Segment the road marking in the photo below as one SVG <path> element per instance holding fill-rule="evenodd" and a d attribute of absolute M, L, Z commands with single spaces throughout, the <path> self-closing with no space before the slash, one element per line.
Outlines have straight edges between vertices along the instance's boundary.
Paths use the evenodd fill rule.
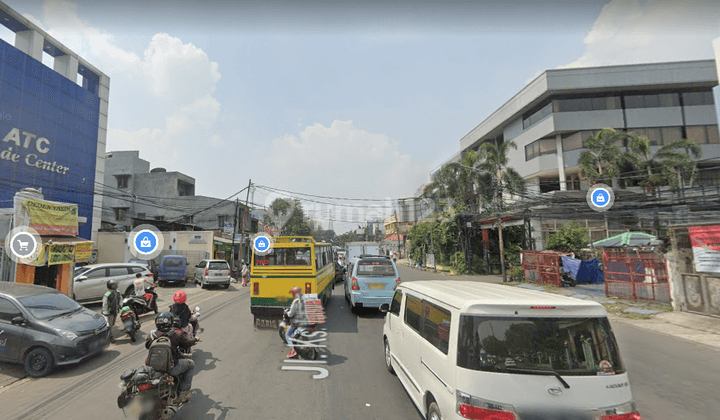
<path fill-rule="evenodd" d="M 313 379 L 324 379 L 329 376 L 329 372 L 327 369 L 316 367 L 294 366 L 282 366 L 281 370 L 285 370 L 308 371 L 317 371 L 318 373 L 313 375 Z"/>
<path fill-rule="evenodd" d="M 287 360 L 283 361 L 286 363 L 301 364 L 312 364 L 314 363 L 325 364 L 328 362 L 326 361 L 306 360 L 301 360 L 296 359 L 292 360 Z"/>

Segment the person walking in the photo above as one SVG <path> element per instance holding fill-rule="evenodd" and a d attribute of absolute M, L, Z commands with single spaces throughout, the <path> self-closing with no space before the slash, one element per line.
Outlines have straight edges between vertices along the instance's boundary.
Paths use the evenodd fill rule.
<path fill-rule="evenodd" d="M 249 268 L 247 264 L 243 259 L 241 275 L 242 275 L 242 286 L 244 287 L 249 286 Z"/>
<path fill-rule="evenodd" d="M 108 290 L 103 296 L 102 307 L 102 315 L 105 317 L 109 327 L 110 333 L 110 342 L 115 343 L 115 337 L 113 336 L 112 329 L 114 327 L 116 320 L 121 308 L 122 296 L 117 290 L 119 284 L 118 284 L 117 280 L 112 279 L 107 281 L 106 286 Z"/>

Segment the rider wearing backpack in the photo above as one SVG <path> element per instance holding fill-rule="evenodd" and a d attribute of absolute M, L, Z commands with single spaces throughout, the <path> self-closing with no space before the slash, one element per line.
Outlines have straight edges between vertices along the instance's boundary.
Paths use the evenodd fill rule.
<path fill-rule="evenodd" d="M 180 348 L 188 349 L 198 341 L 182 333 L 179 328 L 173 328 L 174 318 L 170 312 L 162 312 L 155 318 L 156 331 L 148 335 L 145 346 L 149 351 L 146 363 L 157 371 L 164 372 L 179 378 L 179 388 L 180 394 L 179 399 L 181 403 L 189 401 L 194 367 L 194 362 L 190 359 L 181 357 Z"/>

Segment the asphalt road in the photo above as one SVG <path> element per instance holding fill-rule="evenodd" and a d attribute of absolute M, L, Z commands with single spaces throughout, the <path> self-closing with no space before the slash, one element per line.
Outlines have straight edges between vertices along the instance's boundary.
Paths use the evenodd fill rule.
<path fill-rule="evenodd" d="M 381 335 L 383 318 L 375 311 L 352 316 L 343 297 L 343 285 L 339 284 L 329 304 L 323 363 L 287 363 L 285 357 L 288 351 L 274 330 L 254 330 L 249 309 L 249 289 L 234 285 L 228 290 L 203 290 L 188 285 L 188 305 L 202 307 L 201 325 L 206 330 L 194 356 L 196 368 L 192 401 L 181 410 L 175 418 L 191 420 L 246 419 L 421 419 L 398 380 L 384 369 Z M 720 352 L 673 337 L 649 331 L 627 324 L 615 322 L 614 326 L 628 370 L 633 391 L 641 412 L 647 420 L 716 419 L 720 410 Z M 146 352 L 142 341 L 131 343 L 126 339 L 121 339 L 102 354 L 80 366 L 63 368 L 46 378 L 24 380 L 0 391 L 0 418 L 8 420 L 23 419 L 124 419 L 123 413 L 117 407 L 119 375 L 125 370 L 143 364 Z M 438 277 L 434 274 L 401 267 L 403 281 Z M 174 288 L 160 290 L 163 305 L 167 303 Z M 142 331 L 151 330 L 152 315 L 144 315 Z M 282 370 L 299 366 L 308 370 Z"/>

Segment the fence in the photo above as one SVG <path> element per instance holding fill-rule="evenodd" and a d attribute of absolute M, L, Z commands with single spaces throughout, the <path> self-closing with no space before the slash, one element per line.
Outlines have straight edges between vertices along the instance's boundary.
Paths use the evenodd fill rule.
<path fill-rule="evenodd" d="M 629 248 L 606 248 L 603 258 L 604 265 L 605 287 L 606 296 L 630 299 L 635 301 L 639 300 L 654 301 L 669 304 L 671 303 L 666 262 L 662 253 L 649 251 L 645 251 Z"/>
<path fill-rule="evenodd" d="M 532 251 L 522 250 L 522 267 L 525 281 L 558 287 L 561 287 L 561 279 L 562 269 L 560 255 L 570 255 L 569 253 L 559 252 L 548 252 Z"/>

